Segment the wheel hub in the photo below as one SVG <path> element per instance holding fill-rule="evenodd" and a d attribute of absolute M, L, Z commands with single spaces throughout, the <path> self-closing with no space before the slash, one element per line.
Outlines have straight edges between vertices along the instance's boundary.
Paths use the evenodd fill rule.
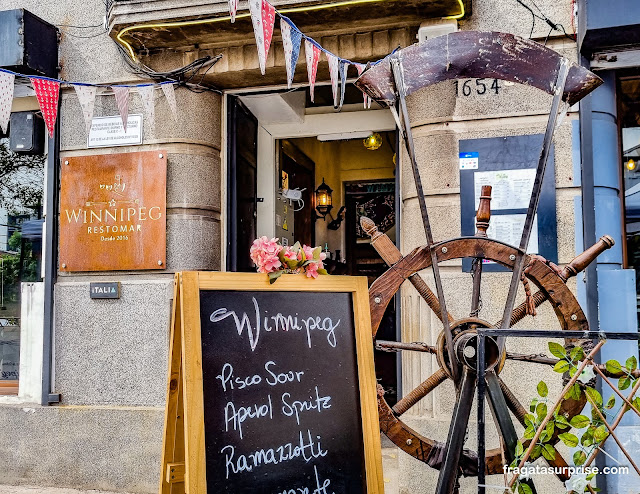
<path fill-rule="evenodd" d="M 450 326 L 453 335 L 454 351 L 453 365 L 459 366 L 463 365 L 475 372 L 477 368 L 477 349 L 478 343 L 477 328 L 494 328 L 494 326 L 487 321 L 477 318 L 464 318 L 452 322 Z M 495 368 L 499 373 L 502 369 L 507 351 L 503 351 L 501 355 L 496 340 L 488 336 L 485 341 L 485 365 L 487 370 Z M 436 356 L 440 365 L 450 378 L 452 378 L 451 361 L 450 357 L 446 349 L 446 340 L 444 331 L 439 334 L 436 346 L 437 350 Z"/>

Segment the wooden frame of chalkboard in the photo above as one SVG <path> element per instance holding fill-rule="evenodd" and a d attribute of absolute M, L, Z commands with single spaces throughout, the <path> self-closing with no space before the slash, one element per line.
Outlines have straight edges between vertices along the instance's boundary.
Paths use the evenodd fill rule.
<path fill-rule="evenodd" d="M 381 451 L 367 281 L 365 277 L 325 276 L 310 280 L 303 275 L 284 275 L 271 285 L 267 275 L 248 273 L 184 272 L 176 274 L 172 320 L 160 494 L 242 493 L 295 494 L 384 494 Z"/>

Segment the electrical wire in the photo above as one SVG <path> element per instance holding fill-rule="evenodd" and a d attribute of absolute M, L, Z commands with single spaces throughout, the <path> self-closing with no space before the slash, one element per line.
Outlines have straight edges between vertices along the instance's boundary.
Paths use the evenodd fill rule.
<path fill-rule="evenodd" d="M 535 7 L 539 14 L 534 11 L 532 7 L 528 5 L 522 0 L 514 0 L 519 4 L 530 12 L 532 16 L 532 24 L 529 37 L 531 40 L 533 33 L 535 27 L 536 19 L 540 20 L 548 24 L 551 30 L 548 36 L 547 34 L 547 40 L 551 32 L 555 31 L 562 32 L 564 36 L 571 40 L 575 41 L 576 39 L 575 35 L 569 35 L 566 31 L 565 27 L 559 23 L 555 23 L 546 16 L 535 2 L 534 0 L 527 0 Z M 572 14 L 573 17 L 573 11 Z"/>

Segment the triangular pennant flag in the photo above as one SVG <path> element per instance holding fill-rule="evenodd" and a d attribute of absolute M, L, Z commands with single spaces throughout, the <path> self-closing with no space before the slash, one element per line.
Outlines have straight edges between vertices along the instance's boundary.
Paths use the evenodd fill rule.
<path fill-rule="evenodd" d="M 281 20 L 281 31 L 284 49 L 288 88 L 291 88 L 297 63 L 299 56 L 301 41 L 302 37 L 302 33 L 283 18 Z"/>
<path fill-rule="evenodd" d="M 129 87 L 119 86 L 112 86 L 118 108 L 121 118 L 123 126 L 124 131 L 126 134 L 127 128 L 128 113 L 129 103 Z"/>
<path fill-rule="evenodd" d="M 339 59 L 334 55 L 328 52 L 326 54 L 328 61 L 329 65 L 329 69 L 331 84 L 334 103 L 334 107 L 338 107 L 338 79 Z"/>
<path fill-rule="evenodd" d="M 0 72 L 0 127 L 3 133 L 7 133 L 8 124 L 10 119 L 14 90 L 15 75 L 7 72 Z"/>
<path fill-rule="evenodd" d="M 349 65 L 348 61 L 342 60 L 339 61 L 339 66 L 338 70 L 340 83 L 340 96 L 339 105 L 336 105 L 338 109 L 342 108 L 344 101 L 345 92 L 346 88 L 346 77 Z"/>
<path fill-rule="evenodd" d="M 96 93 L 96 87 L 92 86 L 74 85 L 75 91 L 82 110 L 85 121 L 87 134 L 89 134 L 91 127 L 94 112 L 94 108 Z"/>
<path fill-rule="evenodd" d="M 177 106 L 174 88 L 173 83 L 166 84 L 162 84 L 161 87 L 168 103 L 170 107 L 174 120 L 177 121 Z"/>
<path fill-rule="evenodd" d="M 371 105 L 371 99 L 367 94 L 363 92 L 364 106 L 365 109 L 370 109 Z M 358 76 L 362 75 L 362 74 L 366 67 L 366 65 L 362 64 L 355 64 L 356 67 L 358 72 Z"/>
<path fill-rule="evenodd" d="M 309 40 L 305 39 L 305 52 L 307 68 L 308 77 L 310 86 L 310 98 L 311 102 L 314 102 L 314 91 L 317 73 L 317 67 L 319 59 L 320 53 L 320 49 L 313 43 Z"/>
<path fill-rule="evenodd" d="M 228 0 L 230 16 L 231 18 L 231 22 L 234 23 L 235 21 L 236 14 L 238 9 L 238 0 Z"/>
<path fill-rule="evenodd" d="M 262 74 L 265 75 L 266 63 L 267 57 L 272 38 L 275 20 L 275 8 L 266 0 L 249 0 L 250 11 L 257 45 L 259 65 Z"/>
<path fill-rule="evenodd" d="M 141 97 L 143 104 L 143 109 L 146 116 L 148 122 L 149 128 L 154 128 L 155 108 L 155 85 L 147 85 L 143 86 L 138 86 L 138 91 Z"/>
<path fill-rule="evenodd" d="M 30 77 L 30 80 L 34 88 L 39 105 L 50 137 L 53 138 L 58 109 L 60 82 L 55 80 Z"/>

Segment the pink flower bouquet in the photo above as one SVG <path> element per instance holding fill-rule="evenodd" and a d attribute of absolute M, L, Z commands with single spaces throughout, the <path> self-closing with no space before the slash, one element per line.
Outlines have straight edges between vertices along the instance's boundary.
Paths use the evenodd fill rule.
<path fill-rule="evenodd" d="M 250 256 L 259 273 L 268 273 L 270 283 L 274 283 L 283 273 L 305 273 L 308 278 L 315 278 L 319 275 L 328 275 L 323 263 L 326 256 L 319 246 L 314 248 L 297 242 L 292 246 L 283 247 L 276 238 L 269 239 L 265 235 L 254 241 L 250 249 Z"/>

